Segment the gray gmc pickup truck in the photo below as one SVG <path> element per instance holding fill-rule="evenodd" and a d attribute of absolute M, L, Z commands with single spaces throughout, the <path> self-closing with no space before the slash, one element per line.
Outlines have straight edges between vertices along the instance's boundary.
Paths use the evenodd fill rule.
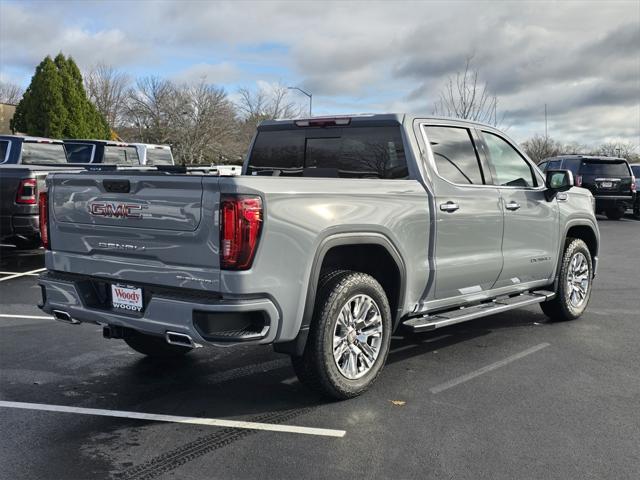
<path fill-rule="evenodd" d="M 571 171 L 550 169 L 545 176 L 507 136 L 490 126 L 463 121 L 393 114 L 262 122 L 239 177 L 170 167 L 50 174 L 47 193 L 40 193 L 40 216 L 46 247 L 46 272 L 40 278 L 43 310 L 63 322 L 100 324 L 106 338 L 120 338 L 137 351 L 150 356 L 180 356 L 197 347 L 248 343 L 273 344 L 276 351 L 289 354 L 300 381 L 333 398 L 349 398 L 364 392 L 378 376 L 387 358 L 392 333 L 398 328 L 422 332 L 536 303 L 554 320 L 573 320 L 583 313 L 590 299 L 600 243 L 592 193 L 574 186 Z"/>

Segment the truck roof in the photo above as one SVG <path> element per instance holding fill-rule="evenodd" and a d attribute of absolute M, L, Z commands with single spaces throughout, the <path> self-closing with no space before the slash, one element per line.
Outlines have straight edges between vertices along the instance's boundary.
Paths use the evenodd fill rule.
<path fill-rule="evenodd" d="M 146 147 L 152 149 L 159 149 L 170 150 L 172 146 L 168 145 L 158 144 L 142 143 L 137 142 L 133 143 L 128 144 L 134 146 Z"/>
<path fill-rule="evenodd" d="M 64 142 L 58 139 L 54 139 L 43 137 L 28 136 L 18 135 L 0 135 L 0 139 L 7 140 L 20 140 L 26 142 L 47 143 L 51 143 L 60 144 Z"/>
<path fill-rule="evenodd" d="M 594 155 L 572 154 L 568 154 L 566 155 L 559 155 L 552 157 L 545 158 L 545 159 L 541 161 L 549 161 L 567 159 L 583 159 L 588 160 L 607 161 L 618 162 L 623 161 L 627 161 L 626 159 L 619 157 L 614 157 Z"/>
<path fill-rule="evenodd" d="M 98 145 L 119 146 L 134 146 L 134 144 L 126 142 L 120 142 L 111 140 L 97 139 L 64 139 L 64 143 L 81 143 Z"/>
<path fill-rule="evenodd" d="M 340 126 L 341 122 L 345 122 L 344 124 L 367 126 L 400 125 L 406 120 L 411 121 L 414 119 L 443 121 L 465 125 L 481 126 L 494 129 L 494 126 L 470 120 L 448 117 L 402 113 L 392 113 L 376 114 L 358 113 L 360 114 L 329 115 L 325 116 L 290 119 L 265 120 L 260 123 L 258 127 L 259 130 L 272 130 L 285 129 L 295 125 L 300 126 L 309 126 L 316 122 L 319 126 L 325 125 L 329 122 L 336 121 L 335 126 Z"/>

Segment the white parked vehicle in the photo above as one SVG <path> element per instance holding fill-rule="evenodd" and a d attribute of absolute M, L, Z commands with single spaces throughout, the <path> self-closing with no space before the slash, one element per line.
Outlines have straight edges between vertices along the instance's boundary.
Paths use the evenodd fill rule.
<path fill-rule="evenodd" d="M 220 175 L 225 176 L 240 175 L 242 170 L 242 166 L 240 165 L 215 165 L 214 168 L 217 169 Z"/>
<path fill-rule="evenodd" d="M 142 165 L 173 165 L 175 164 L 173 156 L 171 151 L 171 147 L 167 145 L 161 145 L 138 143 L 133 144 L 136 148 Z"/>

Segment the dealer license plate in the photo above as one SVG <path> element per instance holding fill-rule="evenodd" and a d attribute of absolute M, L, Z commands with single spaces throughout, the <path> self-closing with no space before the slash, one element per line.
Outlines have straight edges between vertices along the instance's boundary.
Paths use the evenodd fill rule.
<path fill-rule="evenodd" d="M 601 182 L 601 187 L 604 188 L 611 188 L 613 185 L 613 183 L 611 182 Z"/>
<path fill-rule="evenodd" d="M 113 308 L 137 312 L 142 312 L 143 302 L 142 289 L 134 287 L 117 285 L 111 285 L 112 299 L 112 304 Z"/>

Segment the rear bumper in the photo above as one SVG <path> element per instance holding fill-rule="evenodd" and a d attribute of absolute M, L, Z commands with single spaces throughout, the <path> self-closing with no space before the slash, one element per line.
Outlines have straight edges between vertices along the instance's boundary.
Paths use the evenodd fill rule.
<path fill-rule="evenodd" d="M 615 207 L 616 206 L 626 207 L 632 205 L 634 201 L 634 196 L 630 195 L 595 195 L 596 205 L 596 209 L 598 210 Z"/>
<path fill-rule="evenodd" d="M 39 215 L 2 215 L 0 218 L 0 237 L 5 238 L 10 237 L 21 236 L 31 238 L 39 236 Z"/>
<path fill-rule="evenodd" d="M 52 272 L 48 272 L 39 277 L 38 282 L 42 290 L 42 303 L 38 306 L 45 312 L 51 314 L 54 310 L 67 313 L 75 322 L 125 327 L 147 334 L 164 336 L 169 332 L 182 333 L 190 336 L 198 345 L 225 345 L 243 343 L 268 344 L 275 340 L 280 324 L 280 314 L 275 304 L 268 298 L 234 299 L 213 299 L 198 295 L 191 296 L 179 290 L 166 291 L 145 296 L 145 306 L 142 314 L 137 315 L 121 313 L 105 307 L 97 307 L 90 291 L 90 278 L 76 279 Z M 195 324 L 194 319 L 211 318 L 225 319 L 227 328 L 230 322 L 239 321 L 245 318 L 257 317 L 264 319 L 264 326 L 256 331 L 254 335 L 234 336 L 229 328 L 219 334 L 211 334 L 203 331 L 202 323 Z"/>

